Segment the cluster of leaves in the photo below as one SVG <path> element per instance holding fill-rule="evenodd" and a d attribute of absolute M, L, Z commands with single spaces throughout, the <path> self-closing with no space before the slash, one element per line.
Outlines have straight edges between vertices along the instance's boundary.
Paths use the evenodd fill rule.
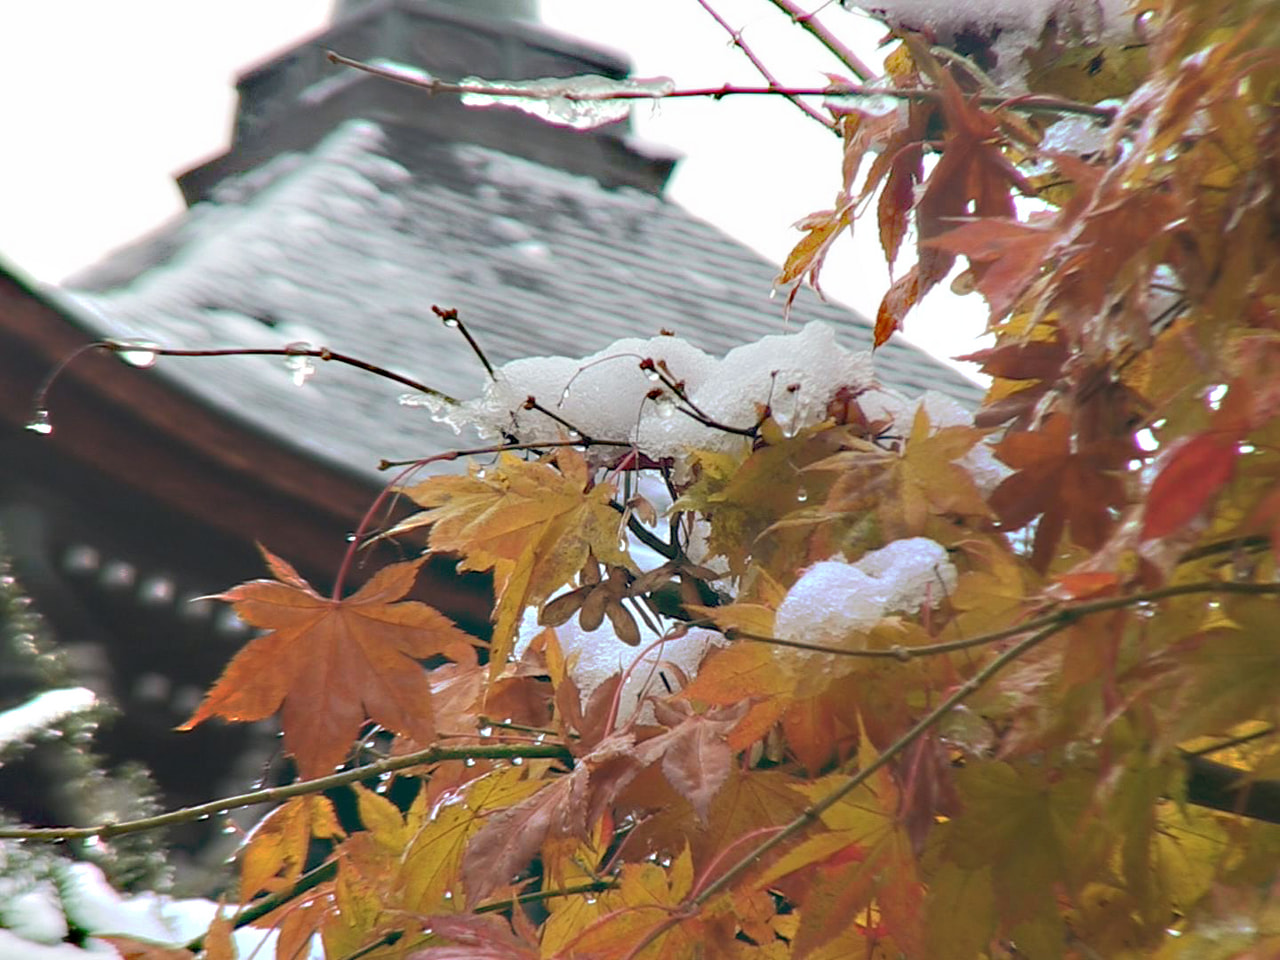
<path fill-rule="evenodd" d="M 422 481 L 406 491 L 424 509 L 395 532 L 427 527 L 430 550 L 460 554 L 462 568 L 494 572 L 494 636 L 484 645 L 407 595 L 421 560 L 388 566 L 351 597 L 321 597 L 283 561 L 267 555 L 273 579 L 240 585 L 223 597 L 264 633 L 238 655 L 192 719 L 255 720 L 277 712 L 303 777 L 321 777 L 368 744 L 370 724 L 394 734 L 392 755 L 444 742 L 475 755 L 426 763 L 352 789 L 358 819 L 345 823 L 324 794 L 297 795 L 272 811 L 245 845 L 238 878 L 242 918 L 279 929 L 278 958 L 298 957 L 317 932 L 328 956 L 510 959 L 627 957 L 1250 958 L 1280 952 L 1280 812 L 1249 805 L 1253 787 L 1280 776 L 1277 562 L 1280 549 L 1280 119 L 1280 27 L 1263 2 L 1172 0 L 1141 15 L 1146 44 L 1032 69 L 1033 88 L 1086 102 L 1115 94 L 1089 85 L 1103 57 L 1141 58 L 1095 153 L 1051 154 L 1038 149 L 1048 118 L 977 97 L 976 70 L 936 56 L 927 37 L 904 35 L 889 67 L 906 105 L 886 115 L 833 106 L 846 149 L 840 204 L 810 219 L 781 279 L 816 278 L 832 240 L 874 195 L 885 254 L 892 263 L 914 228 L 917 260 L 884 297 L 878 340 L 963 256 L 969 284 L 989 302 L 996 345 L 973 356 L 994 380 L 975 427 L 936 428 L 924 413 L 896 428 L 869 420 L 853 395 L 840 397 L 820 426 L 788 434 L 767 418 L 734 452 L 694 454 L 685 473 L 569 446 Z M 825 645 L 770 640 L 776 610 L 804 567 L 920 535 L 945 545 L 960 575 L 951 595 Z M 622 699 L 627 667 L 584 697 L 553 626 L 514 656 L 517 632 L 528 610 L 555 624 L 576 616 L 639 640 L 638 620 L 670 639 L 697 623 L 725 637 L 692 677 L 673 667 L 653 672 L 642 710 Z M 638 465 L 663 474 L 675 496 L 667 565 L 643 574 L 628 552 L 627 521 L 647 509 L 628 487 Z M 965 457 L 988 441 L 1010 474 L 989 493 L 973 482 Z M 1226 765 L 1226 794 L 1196 780 L 1210 753 Z M 227 955 L 226 919 L 206 943 L 209 956 Z M 653 598 L 672 589 L 684 600 L 674 612 Z M 136 957 L 191 956 L 137 945 Z M 723 579 L 704 566 L 707 556 L 724 558 Z"/>

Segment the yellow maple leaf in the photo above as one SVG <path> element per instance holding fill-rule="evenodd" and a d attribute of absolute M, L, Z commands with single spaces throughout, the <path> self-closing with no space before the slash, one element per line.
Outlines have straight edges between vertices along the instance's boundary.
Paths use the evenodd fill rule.
<path fill-rule="evenodd" d="M 525 461 L 507 452 L 494 466 L 472 469 L 466 476 L 436 476 L 407 489 L 406 493 L 426 510 L 403 521 L 390 531 L 395 534 L 430 525 L 429 543 L 431 550 L 463 554 L 460 570 L 493 570 L 497 597 L 490 661 L 491 675 L 496 675 L 504 666 L 513 647 L 518 624 L 526 607 L 539 607 L 559 588 L 572 582 L 590 553 L 606 564 L 632 567 L 620 532 L 621 515 L 610 506 L 615 490 L 610 484 L 591 485 L 591 475 L 584 458 L 567 447 L 546 460 Z"/>

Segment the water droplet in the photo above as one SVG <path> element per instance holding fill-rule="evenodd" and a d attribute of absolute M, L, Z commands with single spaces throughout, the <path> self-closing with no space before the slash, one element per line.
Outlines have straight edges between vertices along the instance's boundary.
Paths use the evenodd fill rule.
<path fill-rule="evenodd" d="M 453 899 L 453 892 L 450 890 L 446 890 L 443 895 L 443 899 L 447 901 Z"/>
<path fill-rule="evenodd" d="M 351 543 L 355 542 L 357 539 L 356 533 L 352 533 L 348 532 L 345 537 L 346 542 Z"/>
<path fill-rule="evenodd" d="M 398 403 L 402 406 L 412 408 L 422 408 L 431 406 L 425 395 L 418 393 L 403 393 L 398 398 Z"/>
<path fill-rule="evenodd" d="M 673 416 L 677 408 L 674 399 L 667 394 L 663 394 L 654 401 L 660 417 L 669 418 Z"/>
<path fill-rule="evenodd" d="M 596 903 L 596 897 L 595 897 L 588 893 L 586 899 L 588 904 Z"/>
<path fill-rule="evenodd" d="M 159 345 L 148 341 L 134 341 L 115 343 L 115 349 L 121 360 L 133 366 L 144 369 L 152 366 L 157 362 Z"/>
<path fill-rule="evenodd" d="M 546 733 L 538 733 L 535 737 L 535 742 L 540 744 L 545 742 L 546 737 Z"/>
<path fill-rule="evenodd" d="M 473 767 L 476 765 L 476 761 L 474 757 L 469 757 L 465 759 L 464 764 L 467 767 Z"/>
<path fill-rule="evenodd" d="M 770 290 L 769 295 L 769 299 L 775 299 L 778 292 L 776 287 Z"/>
<path fill-rule="evenodd" d="M 443 318 L 443 323 L 446 327 L 455 328 L 460 327 L 460 322 L 456 316 L 449 315 Z"/>
<path fill-rule="evenodd" d="M 493 728 L 490 726 L 481 726 L 478 732 L 481 737 L 488 737 L 492 736 L 493 732 Z"/>
<path fill-rule="evenodd" d="M 228 820 L 223 826 L 221 832 L 225 835 L 230 835 L 237 832 L 237 828 L 233 821 Z"/>
<path fill-rule="evenodd" d="M 803 503 L 807 501 L 809 497 L 807 490 L 802 485 L 797 491 L 796 498 L 797 502 Z"/>
<path fill-rule="evenodd" d="M 196 819 L 199 821 L 207 821 L 210 819 L 210 815 L 206 813 L 201 815 Z"/>
<path fill-rule="evenodd" d="M 560 404 L 562 404 L 568 400 L 570 395 L 570 389 L 567 385 L 563 390 L 560 396 Z"/>
<path fill-rule="evenodd" d="M 102 850 L 103 846 L 102 838 L 95 834 L 83 839 L 82 844 L 84 849 L 88 852 L 98 852 Z"/>
<path fill-rule="evenodd" d="M 31 419 L 25 426 L 26 429 L 43 436 L 47 436 L 53 433 L 53 427 L 50 421 L 50 415 L 48 411 L 44 409 L 38 409 L 33 414 Z"/>
<path fill-rule="evenodd" d="M 650 370 L 647 374 L 647 379 L 652 382 L 658 382 L 662 379 L 660 373 L 656 370 Z"/>
<path fill-rule="evenodd" d="M 285 366 L 290 371 L 291 379 L 295 386 L 302 386 L 315 374 L 315 366 L 310 357 L 306 356 L 290 356 L 285 358 Z"/>
<path fill-rule="evenodd" d="M 519 766 L 524 764 L 524 758 L 517 756 L 512 758 L 511 763 L 515 766 Z"/>

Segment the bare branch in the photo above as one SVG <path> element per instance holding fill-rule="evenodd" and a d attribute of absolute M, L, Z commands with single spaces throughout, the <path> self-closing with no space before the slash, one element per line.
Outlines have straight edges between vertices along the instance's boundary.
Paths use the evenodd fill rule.
<path fill-rule="evenodd" d="M 816 20 L 816 13 L 805 13 L 799 5 L 791 0 L 769 0 L 773 5 L 785 13 L 798 25 L 813 36 L 862 81 L 868 81 L 876 77 L 876 72 L 860 59 L 854 51 L 837 38 L 831 31 Z"/>
<path fill-rule="evenodd" d="M 763 61 L 744 40 L 742 29 L 735 29 L 717 12 L 708 0 L 697 0 L 698 4 L 732 37 L 732 42 L 746 57 L 768 83 L 771 88 L 781 89 L 779 82 Z M 829 129 L 834 129 L 834 121 L 795 94 L 782 94 L 808 116 Z"/>

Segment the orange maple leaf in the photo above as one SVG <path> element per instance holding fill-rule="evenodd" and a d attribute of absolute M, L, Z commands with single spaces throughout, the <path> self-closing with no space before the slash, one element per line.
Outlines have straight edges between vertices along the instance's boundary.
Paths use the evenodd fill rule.
<path fill-rule="evenodd" d="M 192 717 L 178 729 L 186 730 L 215 715 L 234 721 L 259 721 L 280 710 L 286 751 L 296 757 L 302 777 L 328 774 L 343 760 L 365 719 L 370 718 L 389 729 L 428 744 L 435 736 L 428 674 L 416 661 L 439 654 L 463 657 L 473 640 L 436 609 L 415 601 L 397 602 L 411 589 L 423 559 L 386 566 L 352 596 L 337 600 L 319 595 L 288 563 L 262 550 L 276 580 L 252 580 L 215 597 L 230 602 L 241 619 L 268 632 L 250 642 L 233 659 Z"/>

